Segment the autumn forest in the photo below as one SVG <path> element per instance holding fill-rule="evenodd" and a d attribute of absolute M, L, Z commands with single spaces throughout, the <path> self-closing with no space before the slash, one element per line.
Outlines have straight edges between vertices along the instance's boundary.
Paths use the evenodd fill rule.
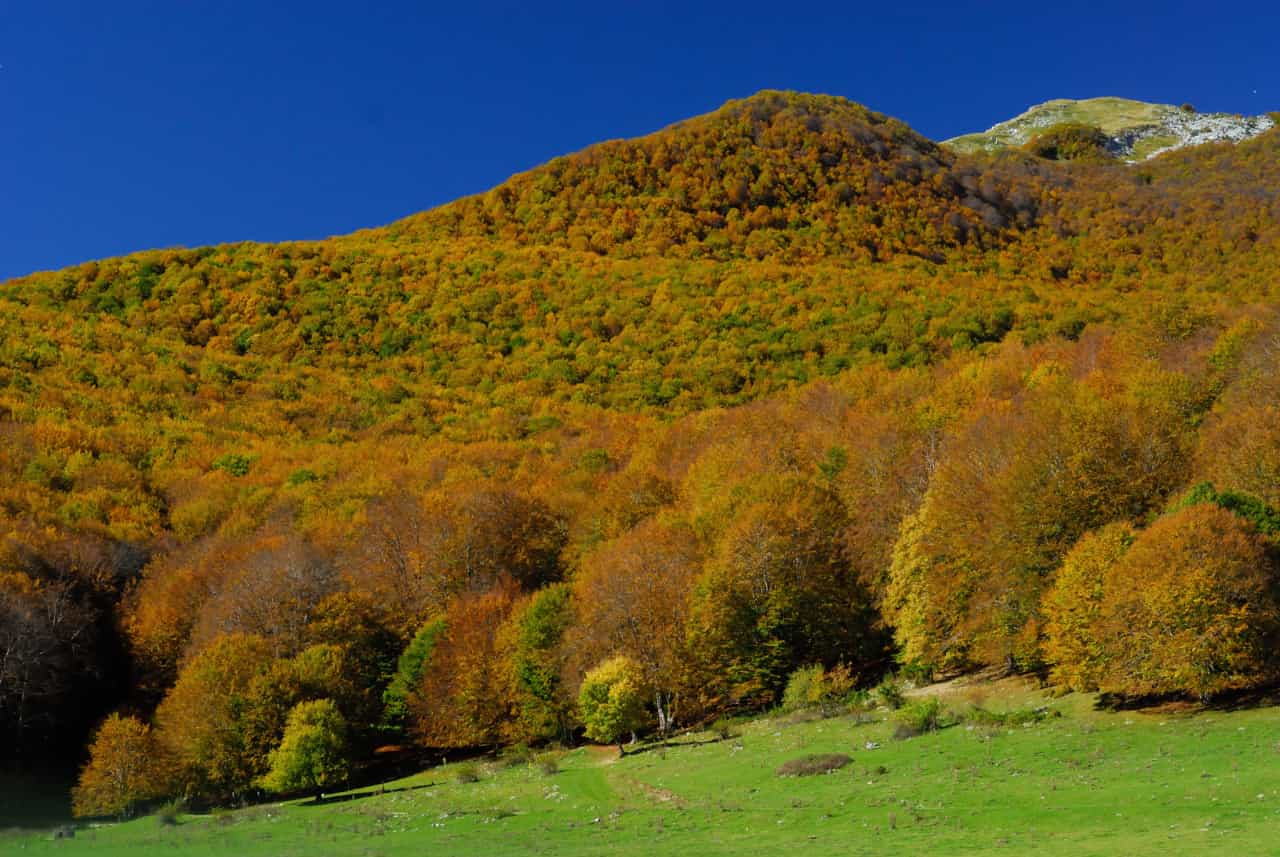
<path fill-rule="evenodd" d="M 150 251 L 0 283 L 0 757 L 29 760 L 57 755 L 84 766 L 74 803 L 87 816 L 177 796 L 209 805 L 338 781 L 386 748 L 473 749 L 669 731 L 776 704 L 794 671 L 816 665 L 855 686 L 893 674 L 940 677 L 989 668 L 1036 675 L 1059 689 L 1203 700 L 1276 683 L 1280 666 L 1280 131 L 1124 164 L 1083 145 L 960 156 L 894 120 L 840 98 L 767 91 L 639 139 L 603 143 L 514 177 L 499 187 L 386 226 L 324 241 Z M 330 765 L 295 771 L 299 745 Z"/>

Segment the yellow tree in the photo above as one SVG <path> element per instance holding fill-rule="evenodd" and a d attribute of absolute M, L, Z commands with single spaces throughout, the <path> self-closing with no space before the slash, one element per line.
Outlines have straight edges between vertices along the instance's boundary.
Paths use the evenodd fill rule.
<path fill-rule="evenodd" d="M 1225 690 L 1254 686 L 1274 678 L 1280 665 L 1275 655 L 1280 609 L 1276 599 L 1276 569 L 1263 540 L 1248 522 L 1215 505 L 1200 503 L 1161 518 L 1141 534 L 1106 576 L 1099 628 L 1104 663 L 1098 683 L 1101 690 L 1126 694 L 1190 693 L 1203 698 Z"/>
<path fill-rule="evenodd" d="M 255 678 L 266 670 L 272 659 L 271 645 L 260 637 L 236 634 L 218 638 L 183 667 L 175 684 L 156 710 L 157 739 L 175 760 L 181 785 L 188 793 L 215 798 L 234 796 L 248 787 L 265 769 L 266 760 L 256 756 L 248 745 L 242 716 L 246 694 Z"/>
<path fill-rule="evenodd" d="M 91 816 L 112 814 L 127 815 L 138 802 L 162 796 L 171 785 L 166 753 L 148 726 L 135 718 L 112 713 L 98 728 L 90 745 L 89 758 L 72 793 L 72 806 L 75 816 Z"/>
<path fill-rule="evenodd" d="M 1100 635 L 1100 619 L 1107 602 L 1106 581 L 1116 563 L 1124 556 L 1135 537 L 1134 531 L 1126 523 L 1115 523 L 1083 536 L 1067 555 L 1044 599 L 1045 631 L 1044 655 L 1051 668 L 1050 678 L 1054 683 L 1075 691 L 1095 691 L 1100 676 L 1106 665 L 1106 655 Z"/>

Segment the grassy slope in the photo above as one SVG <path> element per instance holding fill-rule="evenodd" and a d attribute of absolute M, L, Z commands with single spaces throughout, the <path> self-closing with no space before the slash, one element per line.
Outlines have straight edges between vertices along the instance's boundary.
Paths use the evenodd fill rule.
<path fill-rule="evenodd" d="M 611 753 L 583 747 L 563 759 L 560 773 L 548 777 L 527 766 L 487 772 L 479 783 L 458 784 L 446 767 L 388 785 L 388 792 L 315 807 L 297 802 L 251 808 L 219 818 L 186 816 L 177 827 L 161 827 L 153 817 L 81 831 L 72 843 L 29 834 L 0 838 L 0 852 L 131 855 L 173 848 L 192 855 L 456 855 L 696 853 L 700 856 L 776 852 L 791 845 L 808 854 L 984 854 L 989 852 L 1082 855 L 1280 854 L 1280 708 L 1187 715 L 1091 712 L 1086 697 L 1069 697 L 1051 704 L 1067 716 L 991 735 L 961 726 L 908 741 L 892 741 L 888 721 L 859 725 L 849 718 L 790 724 L 778 718 L 749 723 L 738 740 L 714 741 L 704 734 L 664 751 L 650 750 L 615 762 Z M 789 758 L 817 752 L 846 752 L 855 761 L 834 775 L 779 780 L 772 771 Z M 1025 702 L 1006 698 L 988 708 Z M 867 741 L 882 742 L 880 749 L 864 750 Z"/>
<path fill-rule="evenodd" d="M 1112 97 L 1102 97 L 1082 100 L 1058 99 L 1035 106 L 1016 118 L 1000 123 L 986 132 L 964 135 L 949 140 L 945 143 L 958 151 L 975 151 L 1022 145 L 1037 131 L 1049 125 L 1068 122 L 1097 126 L 1109 134 L 1136 127 L 1158 123 L 1163 112 L 1169 110 L 1169 106 Z"/>

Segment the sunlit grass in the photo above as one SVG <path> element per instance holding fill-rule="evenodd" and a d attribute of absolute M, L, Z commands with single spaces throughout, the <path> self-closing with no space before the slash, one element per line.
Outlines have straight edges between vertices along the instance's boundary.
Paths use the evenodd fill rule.
<path fill-rule="evenodd" d="M 1280 839 L 1280 708 L 1189 715 L 1093 712 L 1088 696 L 1047 699 L 1032 689 L 1017 687 L 940 689 L 939 695 L 956 715 L 973 707 L 1008 712 L 1049 705 L 1049 715 L 1036 723 L 1013 727 L 965 722 L 908 740 L 896 740 L 886 712 L 869 724 L 848 716 L 817 720 L 764 718 L 744 724 L 736 738 L 697 732 L 664 747 L 647 746 L 618 760 L 613 749 L 579 748 L 562 756 L 557 773 L 548 774 L 538 765 L 480 765 L 476 782 L 461 782 L 450 765 L 317 806 L 298 801 L 185 818 L 175 827 L 160 826 L 153 817 L 81 830 L 73 841 L 52 841 L 47 834 L 11 837 L 0 844 L 27 853 L 133 855 L 178 849 L 182 854 L 284 855 L 541 854 L 772 853 L 801 845 L 808 854 L 974 854 L 990 852 L 1052 854 L 1273 854 Z M 853 762 L 826 775 L 779 778 L 775 771 L 790 759 L 826 753 L 846 753 Z"/>

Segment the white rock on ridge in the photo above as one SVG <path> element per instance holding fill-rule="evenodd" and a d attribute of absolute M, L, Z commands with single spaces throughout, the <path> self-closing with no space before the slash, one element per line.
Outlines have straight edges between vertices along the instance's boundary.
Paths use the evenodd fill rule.
<path fill-rule="evenodd" d="M 1138 138 L 1142 139 L 1148 136 L 1174 134 L 1179 141 L 1148 153 L 1147 158 L 1185 147 L 1227 141 L 1237 143 L 1268 131 L 1275 125 L 1274 119 L 1266 115 L 1247 117 L 1219 113 L 1201 114 L 1174 110 L 1166 117 L 1162 117 L 1163 122 Z M 1134 153 L 1131 145 L 1121 156 L 1128 158 Z"/>

